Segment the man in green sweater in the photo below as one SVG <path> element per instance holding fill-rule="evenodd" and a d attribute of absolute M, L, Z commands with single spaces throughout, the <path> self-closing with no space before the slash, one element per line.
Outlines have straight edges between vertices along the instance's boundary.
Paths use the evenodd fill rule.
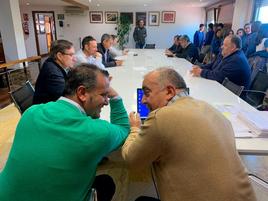
<path fill-rule="evenodd" d="M 129 131 L 129 120 L 121 98 L 109 85 L 108 71 L 104 71 L 93 65 L 82 64 L 68 75 L 64 92 L 64 96 L 55 102 L 51 102 L 33 106 L 26 111 L 18 124 L 12 148 L 6 165 L 3 171 L 0 175 L 0 201 L 28 201 L 32 200 L 39 201 L 77 201 L 88 200 L 90 196 L 92 185 L 96 187 L 98 196 L 98 200 L 108 200 L 112 198 L 114 191 L 114 185 L 109 176 L 98 178 L 97 176 L 94 182 L 97 166 L 101 159 L 112 151 L 118 148 L 125 140 Z M 103 120 L 99 119 L 102 106 L 108 105 L 110 101 L 111 112 L 110 117 L 111 123 Z M 107 182 L 111 183 L 111 187 L 107 186 Z"/>

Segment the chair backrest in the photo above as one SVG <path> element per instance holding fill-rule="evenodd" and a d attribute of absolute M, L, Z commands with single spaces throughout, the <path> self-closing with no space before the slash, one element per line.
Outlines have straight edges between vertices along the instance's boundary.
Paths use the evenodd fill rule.
<path fill-rule="evenodd" d="M 155 44 L 146 44 L 144 48 L 145 49 L 155 49 Z"/>
<path fill-rule="evenodd" d="M 224 86 L 238 96 L 240 96 L 244 88 L 244 86 L 240 86 L 232 82 L 226 77 L 222 83 L 223 87 Z"/>
<path fill-rule="evenodd" d="M 20 112 L 21 114 L 28 108 L 32 105 L 33 101 L 34 92 L 34 88 L 33 87 L 29 81 L 27 81 L 23 86 L 14 91 L 9 92 L 14 103 Z"/>
<path fill-rule="evenodd" d="M 251 90 L 256 91 L 266 92 L 268 88 L 268 75 L 266 72 L 260 71 L 255 72 L 257 73 L 253 72 L 253 77 L 251 83 L 249 92 L 246 93 L 246 98 L 252 100 L 250 101 L 254 103 L 254 105 L 261 105 L 265 96 L 265 93 L 252 93 L 250 92 Z"/>
<path fill-rule="evenodd" d="M 256 195 L 257 201 L 267 201 L 268 195 L 268 184 L 260 179 L 252 175 L 251 176 L 250 174 L 249 179 L 252 185 Z"/>

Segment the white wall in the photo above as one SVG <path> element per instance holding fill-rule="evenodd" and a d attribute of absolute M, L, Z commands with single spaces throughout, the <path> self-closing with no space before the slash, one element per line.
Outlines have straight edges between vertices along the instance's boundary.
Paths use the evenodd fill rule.
<path fill-rule="evenodd" d="M 220 13 L 218 21 L 219 22 L 226 24 L 232 24 L 233 19 L 234 7 L 235 6 L 232 2 L 231 4 L 228 4 L 221 7 Z"/>
<path fill-rule="evenodd" d="M 22 17 L 23 13 L 27 13 L 29 18 L 29 22 L 28 20 L 29 26 L 29 34 L 27 35 L 24 34 L 25 43 L 27 55 L 27 57 L 33 56 L 37 56 L 36 43 L 34 32 L 33 21 L 32 11 L 54 11 L 55 13 L 55 21 L 57 34 L 59 37 L 58 30 L 61 31 L 59 25 L 58 27 L 57 14 L 62 13 L 63 13 L 63 8 L 61 7 L 54 7 L 36 6 L 21 6 L 20 9 L 21 15 Z M 41 53 L 47 52 L 44 49 L 46 48 L 46 44 L 40 44 L 41 49 L 42 47 Z M 41 37 L 45 37 L 45 34 L 41 35 L 39 36 Z M 42 40 L 40 41 L 45 41 L 46 39 Z"/>
<path fill-rule="evenodd" d="M 148 35 L 147 38 L 147 43 L 155 43 L 157 48 L 165 48 L 171 46 L 173 40 L 173 36 L 177 34 L 188 34 L 191 39 L 192 39 L 194 33 L 198 28 L 200 23 L 204 23 L 205 17 L 205 9 L 198 7 L 186 7 L 179 4 L 173 4 L 171 5 L 161 6 L 161 10 L 159 10 L 159 6 L 137 7 L 128 8 L 126 7 L 108 7 L 92 8 L 92 10 L 127 12 L 133 12 L 135 21 L 135 12 L 153 11 L 161 11 L 165 10 L 172 11 L 176 11 L 176 22 L 172 24 L 164 24 L 160 22 L 160 26 L 146 26 Z M 89 21 L 89 13 L 87 10 L 84 16 L 78 15 L 66 15 L 65 13 L 64 27 L 62 28 L 58 26 L 57 14 L 64 14 L 64 7 L 38 7 L 26 6 L 21 8 L 21 13 L 29 13 L 29 24 L 30 34 L 25 37 L 25 41 L 27 53 L 27 56 L 37 55 L 33 28 L 32 11 L 55 11 L 55 17 L 57 36 L 58 39 L 67 39 L 74 43 L 75 48 L 79 50 L 79 38 L 82 38 L 88 35 L 91 35 L 99 41 L 103 33 L 116 34 L 115 24 L 98 24 L 91 24 Z M 130 36 L 128 47 L 133 48 L 134 46 L 134 41 L 132 35 L 134 28 L 133 24 Z M 148 17 L 148 12 L 147 13 L 147 19 Z"/>
<path fill-rule="evenodd" d="M 147 43 L 155 43 L 157 48 L 165 48 L 171 45 L 174 35 L 179 34 L 188 34 L 192 38 L 194 33 L 198 28 L 199 24 L 204 22 L 205 12 L 203 8 L 191 7 L 184 7 L 178 4 L 162 6 L 160 10 L 159 10 L 159 6 L 143 7 L 131 7 L 133 8 L 118 7 L 98 8 L 98 10 L 104 11 L 132 12 L 134 13 L 134 22 L 135 20 L 135 12 L 153 11 L 161 11 L 164 10 L 176 11 L 176 22 L 172 24 L 165 24 L 160 22 L 160 26 L 146 26 L 147 30 Z M 73 40 L 71 41 L 77 41 L 79 37 L 83 37 L 87 35 L 91 35 L 99 41 L 103 33 L 116 33 L 115 29 L 116 25 L 106 24 L 90 24 L 88 15 L 84 17 L 77 16 L 75 17 L 66 17 L 66 23 L 71 25 L 69 27 L 65 27 L 65 32 L 64 36 Z M 133 24 L 130 36 L 130 40 L 127 46 L 133 49 L 134 45 L 134 41 L 132 36 L 133 32 L 135 26 Z M 147 20 L 148 18 L 148 12 L 147 13 Z M 81 26 L 82 23 L 85 26 Z M 92 10 L 97 10 L 93 8 Z M 72 33 L 75 31 L 77 33 Z"/>
<path fill-rule="evenodd" d="M 18 1 L 6 0 L 1 0 L 0 13 L 0 27 L 2 40 L 5 54 L 5 58 L 7 62 L 10 61 L 20 59 L 24 59 L 26 56 L 25 43 L 24 43 L 22 26 L 21 21 L 21 19 L 19 13 L 19 5 Z"/>

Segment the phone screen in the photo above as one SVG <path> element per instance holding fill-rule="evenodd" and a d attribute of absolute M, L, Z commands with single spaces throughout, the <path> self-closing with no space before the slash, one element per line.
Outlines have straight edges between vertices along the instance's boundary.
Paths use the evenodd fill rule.
<path fill-rule="evenodd" d="M 142 104 L 143 90 L 140 88 L 138 88 L 137 91 L 137 111 L 140 115 L 141 120 L 142 119 L 146 119 L 149 113 L 149 110 L 145 104 Z"/>

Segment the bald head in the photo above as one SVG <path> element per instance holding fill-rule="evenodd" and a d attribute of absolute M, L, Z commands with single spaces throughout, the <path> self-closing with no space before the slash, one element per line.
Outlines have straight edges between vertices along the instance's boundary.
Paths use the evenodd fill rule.
<path fill-rule="evenodd" d="M 147 74 L 144 78 L 142 87 L 144 92 L 144 95 L 142 101 L 151 111 L 156 109 L 159 108 L 166 106 L 171 99 L 179 92 L 182 90 L 186 89 L 186 85 L 183 79 L 174 69 L 170 68 L 159 68 Z"/>
<path fill-rule="evenodd" d="M 228 36 L 224 39 L 224 41 L 222 47 L 222 53 L 223 57 L 226 57 L 235 52 L 236 52 L 236 51 L 241 49 L 241 41 L 240 37 L 239 37 L 235 35 L 230 35 Z"/>
<path fill-rule="evenodd" d="M 159 68 L 153 71 L 152 71 L 146 75 L 145 74 L 145 78 L 148 77 L 153 77 L 156 83 L 160 85 L 161 87 L 162 88 L 168 85 L 172 85 L 177 89 L 184 89 L 186 88 L 186 84 L 184 80 L 180 74 L 178 72 L 171 68 L 165 67 L 161 67 L 163 68 Z"/>

